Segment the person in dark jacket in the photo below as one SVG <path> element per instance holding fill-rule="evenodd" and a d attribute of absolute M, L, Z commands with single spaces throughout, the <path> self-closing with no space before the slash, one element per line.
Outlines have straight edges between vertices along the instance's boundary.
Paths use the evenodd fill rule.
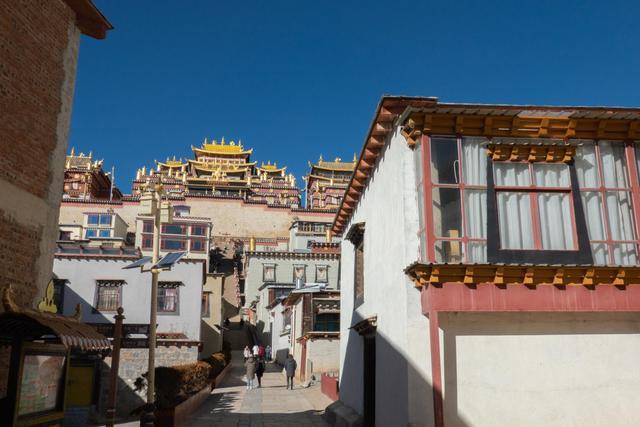
<path fill-rule="evenodd" d="M 258 382 L 258 387 L 261 388 L 261 380 L 265 370 L 265 365 L 263 359 L 258 359 L 256 367 L 256 375 Z"/>
<path fill-rule="evenodd" d="M 254 388 L 253 383 L 255 377 L 256 369 L 256 362 L 254 358 L 252 357 L 248 357 L 245 363 L 246 372 L 247 386 L 247 390 Z"/>
<path fill-rule="evenodd" d="M 287 378 L 287 388 L 293 390 L 294 379 L 295 373 L 297 366 L 297 364 L 292 354 L 289 354 L 284 364 L 284 367 Z"/>

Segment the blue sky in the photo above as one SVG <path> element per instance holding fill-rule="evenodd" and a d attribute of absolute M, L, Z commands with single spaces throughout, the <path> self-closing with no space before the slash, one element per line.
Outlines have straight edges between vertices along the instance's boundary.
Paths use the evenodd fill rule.
<path fill-rule="evenodd" d="M 116 167 L 116 184 L 127 194 L 137 168 L 171 156 L 191 157 L 191 145 L 199 146 L 204 138 L 241 139 L 246 147 L 254 147 L 253 160 L 283 163 L 299 178 L 307 172 L 307 161 L 339 156 L 347 160 L 359 151 L 379 99 L 383 94 L 435 96 L 446 102 L 639 106 L 640 28 L 636 19 L 640 11 L 640 2 L 608 1 L 471 1 L 425 2 L 249 0 L 243 1 L 93 0 L 115 27 L 103 41 L 82 36 L 69 145 L 104 159 L 106 168 Z"/>

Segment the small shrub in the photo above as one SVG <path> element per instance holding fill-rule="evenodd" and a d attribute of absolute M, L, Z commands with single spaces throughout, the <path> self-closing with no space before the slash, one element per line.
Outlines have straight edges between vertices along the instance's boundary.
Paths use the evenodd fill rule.
<path fill-rule="evenodd" d="M 226 354 L 221 352 L 217 352 L 208 357 L 202 360 L 206 363 L 211 367 L 209 375 L 209 380 L 214 380 L 220 373 L 228 364 L 231 358 Z"/>
<path fill-rule="evenodd" d="M 155 369 L 156 377 L 156 401 L 159 408 L 170 408 L 175 406 L 203 389 L 210 384 L 211 364 L 200 361 L 199 362 L 169 367 L 158 367 Z"/>

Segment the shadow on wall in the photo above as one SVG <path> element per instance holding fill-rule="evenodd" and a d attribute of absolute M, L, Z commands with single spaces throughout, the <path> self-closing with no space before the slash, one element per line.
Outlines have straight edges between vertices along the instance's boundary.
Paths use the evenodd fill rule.
<path fill-rule="evenodd" d="M 375 425 L 409 425 L 431 427 L 434 423 L 432 384 L 406 356 L 406 352 L 393 345 L 384 334 L 377 332 L 375 336 L 376 362 L 375 383 Z M 364 415 L 364 338 L 353 330 L 349 330 L 343 369 L 340 373 L 340 400 L 360 414 Z M 352 325 L 364 320 L 360 313 L 354 312 L 351 323 Z M 471 427 L 472 424 L 466 424 L 460 420 L 454 425 L 460 427 Z M 429 362 L 429 352 L 424 354 L 425 365 Z M 428 341 L 428 333 L 422 336 Z"/>
<path fill-rule="evenodd" d="M 201 341 L 203 342 L 203 346 L 201 354 L 202 357 L 207 357 L 214 353 L 222 350 L 222 336 L 219 330 L 214 326 L 209 325 L 205 320 L 201 320 Z"/>

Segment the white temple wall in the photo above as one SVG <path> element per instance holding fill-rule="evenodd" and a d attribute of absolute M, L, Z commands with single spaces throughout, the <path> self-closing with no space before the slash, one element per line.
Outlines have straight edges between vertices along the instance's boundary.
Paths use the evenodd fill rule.
<path fill-rule="evenodd" d="M 402 270 L 418 259 L 418 215 L 412 150 L 396 129 L 380 156 L 379 161 L 345 232 L 355 223 L 365 222 L 364 251 L 364 276 L 365 284 L 364 303 L 353 311 L 354 251 L 352 243 L 343 239 L 342 247 L 341 282 L 340 399 L 358 412 L 363 413 L 363 381 L 362 364 L 363 338 L 348 327 L 363 319 L 377 314 L 376 357 L 376 421 L 378 425 L 406 425 L 411 421 L 423 426 L 426 419 L 432 420 L 428 334 L 428 321 L 421 313 L 419 294 Z"/>

